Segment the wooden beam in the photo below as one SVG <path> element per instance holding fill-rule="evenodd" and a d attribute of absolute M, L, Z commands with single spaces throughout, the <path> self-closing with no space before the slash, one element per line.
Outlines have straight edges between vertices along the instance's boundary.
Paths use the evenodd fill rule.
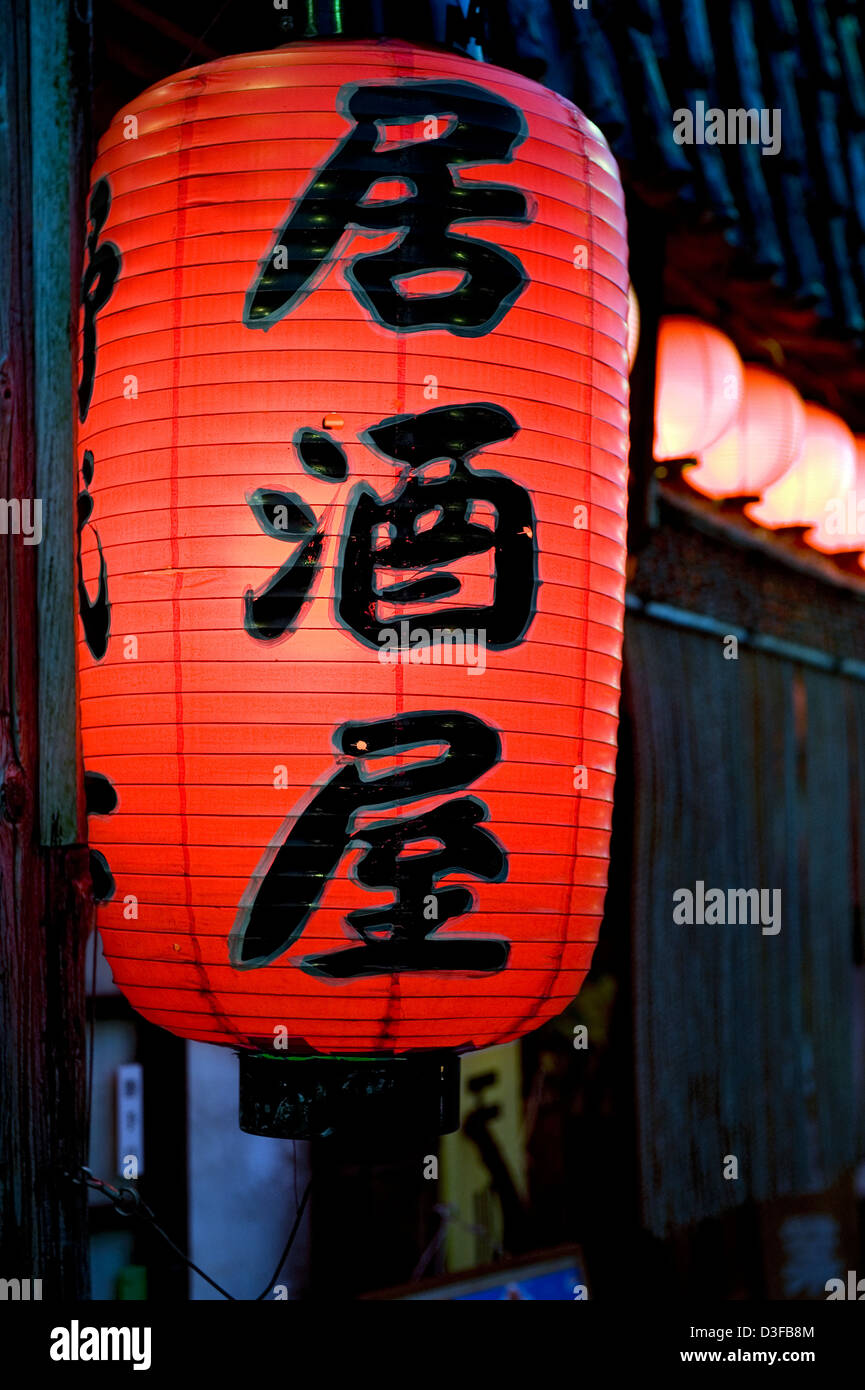
<path fill-rule="evenodd" d="M 85 1191 L 68 1180 L 86 1160 L 83 946 L 91 915 L 86 847 L 79 843 L 40 846 L 41 769 L 48 775 L 46 805 L 59 810 L 49 821 L 53 838 L 77 833 L 77 793 L 66 762 L 61 778 L 49 764 L 53 732 L 63 759 L 74 741 L 74 672 L 53 667 L 69 644 L 59 630 L 65 611 L 72 628 L 73 570 L 62 571 L 64 546 L 50 547 L 51 564 L 40 554 L 52 531 L 71 525 L 72 498 L 69 225 L 48 209 L 45 167 L 38 172 L 39 199 L 34 197 L 32 146 L 52 143 L 69 152 L 70 111 L 61 105 L 70 95 L 66 79 L 52 89 L 63 47 L 58 35 L 31 54 L 31 38 L 39 43 L 46 18 L 33 16 L 42 1 L 0 0 L 0 188 L 0 427 L 0 482 L 6 499 L 51 499 L 60 510 L 45 507 L 42 544 L 25 545 L 26 533 L 0 533 L 0 1238 L 4 1278 L 42 1280 L 42 1298 L 77 1300 L 88 1295 Z M 58 201 L 69 216 L 69 171 L 56 164 Z M 65 35 L 72 0 L 57 0 L 49 19 Z M 42 373 L 53 362 L 56 403 L 50 401 L 51 380 L 35 375 L 37 356 Z M 52 594 L 47 623 L 38 624 L 40 596 Z M 53 291 L 65 324 L 61 335 L 48 301 Z M 61 279 L 34 286 L 34 262 L 42 275 L 60 273 Z M 47 68 L 35 85 L 39 93 L 35 105 L 30 79 L 43 60 Z M 58 259 L 38 240 L 59 235 Z M 55 680 L 54 701 L 41 704 L 40 693 Z M 63 728 L 43 723 L 52 708 Z M 45 129 L 57 119 L 66 134 Z M 37 414 L 41 455 L 37 465 Z"/>
<path fill-rule="evenodd" d="M 31 121 L 33 259 L 34 389 L 36 496 L 42 501 L 43 535 L 37 550 L 39 669 L 39 811 L 41 842 L 45 845 L 72 845 L 82 840 L 83 807 L 79 800 L 80 773 L 77 740 L 75 660 L 76 622 L 72 581 L 75 560 L 74 379 L 73 334 L 77 334 L 78 298 L 71 290 L 81 271 L 71 265 L 73 209 L 70 55 L 67 4 L 29 4 L 31 111 L 39 117 Z"/>

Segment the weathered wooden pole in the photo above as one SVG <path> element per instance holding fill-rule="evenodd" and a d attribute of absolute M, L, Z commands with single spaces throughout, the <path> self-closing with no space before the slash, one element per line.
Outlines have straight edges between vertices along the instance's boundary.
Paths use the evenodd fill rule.
<path fill-rule="evenodd" d="M 85 1191 L 68 1179 L 86 1159 L 84 943 L 91 915 L 76 716 L 74 645 L 74 343 L 81 258 L 83 143 L 78 56 L 89 52 L 89 6 L 28 0 L 0 0 L 0 188 L 0 474 L 0 890 L 0 1279 L 40 1281 L 42 1298 L 81 1299 L 88 1293 Z"/>

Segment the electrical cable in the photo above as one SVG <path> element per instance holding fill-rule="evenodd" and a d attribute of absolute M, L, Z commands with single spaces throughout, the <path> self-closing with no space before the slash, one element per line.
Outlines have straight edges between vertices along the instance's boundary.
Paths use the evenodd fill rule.
<path fill-rule="evenodd" d="M 295 1240 L 312 1187 L 312 1177 L 309 1177 L 305 1190 L 296 1214 L 296 1218 L 287 1242 L 271 1279 L 262 1292 L 255 1301 L 262 1301 L 274 1285 Z"/>
<path fill-rule="evenodd" d="M 229 1301 L 240 1301 L 208 1275 L 183 1252 L 156 1220 L 155 1215 L 137 1191 L 128 1186 L 116 1186 L 94 1176 L 88 1167 L 81 1167 L 78 1176 L 67 1174 L 72 1182 L 84 1185 L 106 1197 L 118 1213 L 125 1216 L 137 1216 L 148 1224 L 184 1263 Z M 273 1286 L 297 1236 L 312 1186 L 312 1177 L 308 1181 L 296 1214 L 293 1226 L 271 1280 L 254 1301 L 262 1301 Z"/>
<path fill-rule="evenodd" d="M 198 38 L 199 43 L 203 41 L 213 28 L 223 16 L 225 12 L 229 7 L 233 0 L 225 0 L 225 2 L 219 10 L 212 18 Z M 190 50 L 186 55 L 180 66 L 183 69 L 194 55 L 194 51 Z"/>

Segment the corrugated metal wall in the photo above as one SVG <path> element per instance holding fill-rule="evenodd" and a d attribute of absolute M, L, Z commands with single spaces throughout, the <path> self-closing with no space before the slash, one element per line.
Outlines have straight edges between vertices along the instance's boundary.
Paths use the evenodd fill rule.
<path fill-rule="evenodd" d="M 635 787 L 632 910 L 634 949 L 635 1039 L 644 1221 L 658 1236 L 752 1199 L 825 1188 L 855 1161 L 862 1139 L 861 1099 L 855 1093 L 853 1057 L 853 943 L 862 859 L 858 811 L 865 765 L 865 685 L 740 647 L 737 660 L 724 659 L 724 641 L 629 614 L 626 630 L 625 705 L 633 722 Z M 673 919 L 673 893 L 701 881 L 709 888 L 781 889 L 781 931 L 769 936 L 756 924 L 678 926 Z M 724 1179 L 725 1155 L 738 1157 L 739 1179 Z"/>

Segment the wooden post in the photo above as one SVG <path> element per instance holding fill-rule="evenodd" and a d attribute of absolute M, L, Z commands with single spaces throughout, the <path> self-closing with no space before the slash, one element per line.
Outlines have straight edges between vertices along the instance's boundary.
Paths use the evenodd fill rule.
<path fill-rule="evenodd" d="M 630 378 L 630 428 L 628 538 L 628 553 L 632 558 L 647 544 L 652 528 L 652 502 L 655 483 L 653 458 L 656 348 L 659 322 L 662 313 L 665 254 L 665 237 L 663 215 L 648 207 L 633 195 L 627 198 L 631 281 L 639 301 L 640 315 L 640 339 L 637 355 Z"/>
<path fill-rule="evenodd" d="M 72 353 L 78 325 L 78 290 L 81 272 L 80 238 L 83 221 L 77 203 L 80 161 L 75 159 L 76 133 L 72 104 L 71 14 L 64 2 L 50 6 L 30 0 L 30 103 L 31 197 L 33 229 L 34 431 L 37 494 L 42 500 L 44 528 L 37 556 L 39 662 L 38 667 L 39 725 L 39 816 L 42 845 L 76 844 L 82 820 L 76 710 L 75 659 L 76 626 L 73 583 L 75 530 L 74 401 L 76 359 Z"/>
<path fill-rule="evenodd" d="M 81 1299 L 88 1293 L 85 1191 L 67 1178 L 86 1161 L 84 944 L 92 913 L 84 834 L 75 701 L 73 540 L 74 532 L 73 372 L 80 257 L 82 136 L 79 103 L 74 93 L 75 55 L 89 52 L 87 8 L 62 0 L 49 7 L 36 0 L 0 0 L 0 66 L 0 284 L 0 478 L 2 482 L 0 600 L 0 1112 L 0 1278 L 42 1281 L 42 1298 Z"/>

